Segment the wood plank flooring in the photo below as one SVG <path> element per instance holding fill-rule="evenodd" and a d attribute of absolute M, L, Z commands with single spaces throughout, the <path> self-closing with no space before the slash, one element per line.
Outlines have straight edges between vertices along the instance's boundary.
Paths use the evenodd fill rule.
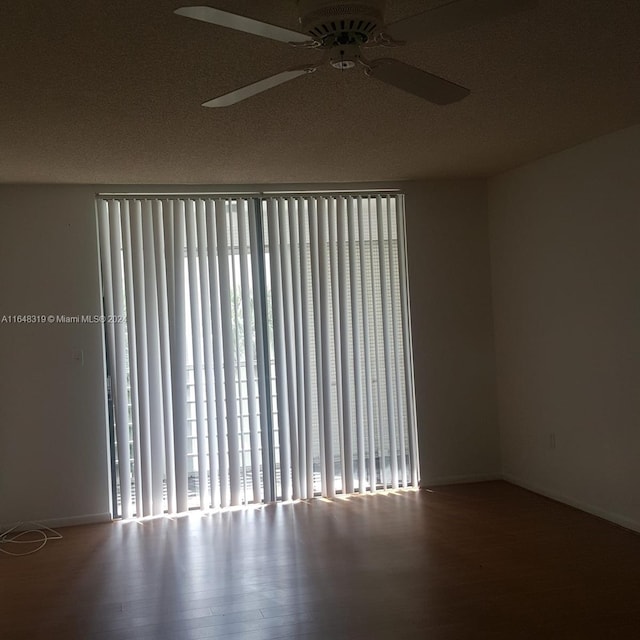
<path fill-rule="evenodd" d="M 420 640 L 640 638 L 640 536 L 573 509 L 500 481 L 340 499 L 303 502 L 236 511 L 61 529 L 65 539 L 51 542 L 38 553 L 18 559 L 0 555 L 0 639 L 5 640 L 141 640 L 145 639 L 302 640 Z"/>

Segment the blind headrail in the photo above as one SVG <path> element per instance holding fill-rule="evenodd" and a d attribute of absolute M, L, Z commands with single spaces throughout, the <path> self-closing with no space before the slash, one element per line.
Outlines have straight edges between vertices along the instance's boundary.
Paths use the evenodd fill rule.
<path fill-rule="evenodd" d="M 331 196 L 374 197 L 380 195 L 392 195 L 402 193 L 400 189 L 388 189 L 350 190 L 291 190 L 219 192 L 201 191 L 179 192 L 100 192 L 96 193 L 96 198 L 107 200 L 112 199 L 140 199 L 145 200 L 150 199 L 159 200 L 171 198 L 220 198 L 224 199 L 245 198 L 291 197 L 318 196 Z"/>

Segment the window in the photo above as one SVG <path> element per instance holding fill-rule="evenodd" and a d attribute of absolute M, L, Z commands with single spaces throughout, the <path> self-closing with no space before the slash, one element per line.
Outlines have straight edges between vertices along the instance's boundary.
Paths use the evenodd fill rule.
<path fill-rule="evenodd" d="M 418 468 L 405 243 L 403 197 L 395 194 L 334 194 L 263 197 L 100 198 L 97 205 L 106 315 L 120 321 L 105 324 L 115 426 L 113 454 L 119 508 L 124 517 L 271 501 L 417 485 Z"/>

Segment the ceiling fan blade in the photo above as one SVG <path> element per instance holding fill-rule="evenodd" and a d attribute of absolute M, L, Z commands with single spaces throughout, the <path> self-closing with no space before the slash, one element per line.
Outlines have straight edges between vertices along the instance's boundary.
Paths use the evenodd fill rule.
<path fill-rule="evenodd" d="M 536 0 L 454 0 L 424 12 L 396 22 L 384 27 L 383 32 L 394 40 L 399 41 L 413 41 L 425 39 L 430 36 L 465 28 L 492 19 L 533 8 L 538 4 Z"/>
<path fill-rule="evenodd" d="M 313 43 L 308 35 L 231 13 L 206 6 L 189 6 L 176 9 L 174 13 L 183 16 L 256 35 L 288 43 Z"/>
<path fill-rule="evenodd" d="M 396 59 L 382 58 L 368 63 L 369 68 L 366 74 L 382 81 L 438 105 L 446 105 L 461 100 L 471 92 L 466 88 L 402 62 Z"/>
<path fill-rule="evenodd" d="M 232 105 L 253 96 L 301 76 L 316 71 L 317 67 L 313 66 L 307 66 L 285 71 L 256 82 L 223 95 L 203 103 L 202 106 L 207 107 L 223 107 Z"/>

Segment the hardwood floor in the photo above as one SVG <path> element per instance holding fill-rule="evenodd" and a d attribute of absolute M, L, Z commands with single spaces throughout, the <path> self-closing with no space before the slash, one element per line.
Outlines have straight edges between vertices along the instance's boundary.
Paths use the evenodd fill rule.
<path fill-rule="evenodd" d="M 501 481 L 326 501 L 322 500 L 179 518 L 75 527 L 61 530 L 65 539 L 52 542 L 35 555 L 17 558 L 0 555 L 0 639 L 27 639 L 138 640 L 143 639 L 306 640 L 413 639 L 446 640 L 463 639 L 640 638 L 640 536 Z"/>

